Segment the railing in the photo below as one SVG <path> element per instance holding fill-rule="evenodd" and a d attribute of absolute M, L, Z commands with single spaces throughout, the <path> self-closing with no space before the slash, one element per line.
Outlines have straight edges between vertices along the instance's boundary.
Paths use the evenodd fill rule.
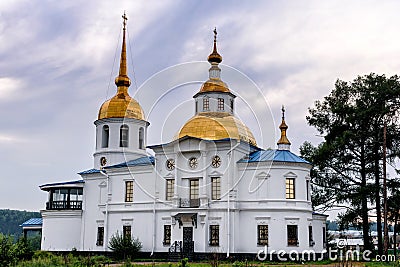
<path fill-rule="evenodd" d="M 170 252 L 180 252 L 178 253 L 182 252 L 182 241 L 174 241 L 172 245 L 170 246 L 169 251 Z"/>
<path fill-rule="evenodd" d="M 181 198 L 180 201 L 180 207 L 183 208 L 196 208 L 200 207 L 200 199 L 189 199 Z"/>
<path fill-rule="evenodd" d="M 46 203 L 46 209 L 49 210 L 68 210 L 66 209 L 75 210 L 81 210 L 82 208 L 82 201 L 52 201 Z"/>

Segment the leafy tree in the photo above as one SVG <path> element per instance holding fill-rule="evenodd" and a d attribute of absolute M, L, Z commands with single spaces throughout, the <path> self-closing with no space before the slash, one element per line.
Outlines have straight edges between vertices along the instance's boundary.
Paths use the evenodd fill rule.
<path fill-rule="evenodd" d="M 339 216 L 342 224 L 351 224 L 362 228 L 365 248 L 372 249 L 369 237 L 369 218 L 370 204 L 375 203 L 378 216 L 380 221 L 381 203 L 380 180 L 382 176 L 382 138 L 384 120 L 387 124 L 387 145 L 390 158 L 398 157 L 399 153 L 399 141 L 397 137 L 400 133 L 398 120 L 400 103 L 400 83 L 398 75 L 388 78 L 383 75 L 372 74 L 361 76 L 350 82 L 338 80 L 333 91 L 322 101 L 315 101 L 315 107 L 309 109 L 310 115 L 306 117 L 309 125 L 314 126 L 324 137 L 324 141 L 316 147 L 308 143 L 304 143 L 300 149 L 301 155 L 314 164 L 311 174 L 313 181 L 314 199 L 313 206 L 321 206 L 326 209 L 336 206 L 346 207 L 346 211 Z"/>
<path fill-rule="evenodd" d="M 389 197 L 387 201 L 388 213 L 388 220 L 392 222 L 394 225 L 393 229 L 394 235 L 393 234 L 394 251 L 394 255 L 396 255 L 397 244 L 396 240 L 398 240 L 396 236 L 399 231 L 399 227 L 400 213 L 400 180 L 398 179 L 392 179 L 388 184 L 388 186 L 391 192 L 391 196 Z"/>
<path fill-rule="evenodd" d="M 8 266 L 14 262 L 15 262 L 14 248 L 13 239 L 11 236 L 6 236 L 2 234 L 0 234 L 0 266 Z"/>
<path fill-rule="evenodd" d="M 121 233 L 120 235 L 118 231 L 113 235 L 111 237 L 109 243 L 109 248 L 114 252 L 114 256 L 118 259 L 133 259 L 136 255 L 141 249 L 142 248 L 142 244 L 139 240 L 138 238 L 134 239 L 131 238 L 131 236 L 126 236 L 122 234 Z"/>

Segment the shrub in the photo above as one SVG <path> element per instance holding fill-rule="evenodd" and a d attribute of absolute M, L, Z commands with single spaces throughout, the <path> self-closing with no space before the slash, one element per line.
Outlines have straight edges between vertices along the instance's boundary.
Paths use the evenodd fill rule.
<path fill-rule="evenodd" d="M 11 236 L 7 236 L 0 234 L 0 266 L 8 266 L 12 263 L 16 261 L 16 258 L 14 254 L 14 248 L 13 239 Z"/>
<path fill-rule="evenodd" d="M 179 264 L 178 263 L 178 267 L 189 267 L 188 260 L 188 258 L 183 258 Z"/>
<path fill-rule="evenodd" d="M 32 258 L 33 254 L 33 250 L 32 246 L 30 242 L 27 238 L 23 237 L 22 237 L 18 239 L 18 240 L 13 246 L 12 248 L 14 257 L 19 260 L 28 260 Z"/>
<path fill-rule="evenodd" d="M 109 248 L 114 252 L 114 256 L 118 259 L 133 259 L 140 250 L 142 248 L 142 244 L 139 240 L 138 238 L 134 239 L 133 239 L 129 236 L 125 236 L 121 234 L 120 235 L 117 230 L 117 233 L 113 235 L 110 239 L 109 244 Z"/>

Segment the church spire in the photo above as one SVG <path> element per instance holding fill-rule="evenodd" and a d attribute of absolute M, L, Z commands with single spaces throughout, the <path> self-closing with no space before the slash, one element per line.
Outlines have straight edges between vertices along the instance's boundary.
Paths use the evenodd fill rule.
<path fill-rule="evenodd" d="M 127 74 L 127 68 L 126 47 L 126 25 L 128 19 L 124 11 L 123 17 L 122 15 L 123 21 L 123 37 L 121 54 L 120 63 L 119 74 L 117 78 L 116 76 L 115 83 L 118 88 L 118 93 L 121 93 L 128 94 L 128 87 L 130 86 L 131 82 Z"/>
<path fill-rule="evenodd" d="M 216 27 L 213 32 L 214 34 L 214 42 L 213 49 L 212 53 L 208 56 L 208 61 L 211 65 L 211 67 L 209 70 L 209 78 L 212 79 L 216 80 L 220 80 L 220 76 L 221 70 L 218 65 L 221 61 L 222 63 L 222 56 L 218 53 L 217 48 L 217 32 Z"/>
<path fill-rule="evenodd" d="M 211 64 L 215 62 L 215 63 L 220 64 L 218 63 L 222 62 L 222 57 L 217 51 L 217 30 L 215 26 L 213 33 L 214 33 L 214 44 L 212 53 L 208 56 L 208 60 L 210 63 Z"/>
<path fill-rule="evenodd" d="M 277 143 L 278 145 L 278 150 L 290 150 L 290 146 L 291 144 L 286 135 L 286 130 L 287 132 L 288 127 L 285 122 L 285 109 L 283 105 L 282 106 L 282 119 L 281 123 L 279 127 L 281 132 L 281 136 Z"/>

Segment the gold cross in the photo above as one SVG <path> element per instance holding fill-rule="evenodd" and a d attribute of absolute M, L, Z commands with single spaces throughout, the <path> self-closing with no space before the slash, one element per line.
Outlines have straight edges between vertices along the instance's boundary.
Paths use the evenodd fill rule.
<path fill-rule="evenodd" d="M 285 117 L 285 109 L 283 104 L 282 106 L 282 110 L 281 108 L 282 112 L 282 119 L 286 118 Z"/>
<path fill-rule="evenodd" d="M 216 42 L 217 32 L 217 31 L 216 26 L 213 32 L 214 32 L 214 39 Z"/>
<path fill-rule="evenodd" d="M 128 19 L 125 13 L 125 11 L 122 17 L 123 19 L 123 27 L 124 25 L 123 29 L 125 30 L 126 28 L 126 24 Z"/>

